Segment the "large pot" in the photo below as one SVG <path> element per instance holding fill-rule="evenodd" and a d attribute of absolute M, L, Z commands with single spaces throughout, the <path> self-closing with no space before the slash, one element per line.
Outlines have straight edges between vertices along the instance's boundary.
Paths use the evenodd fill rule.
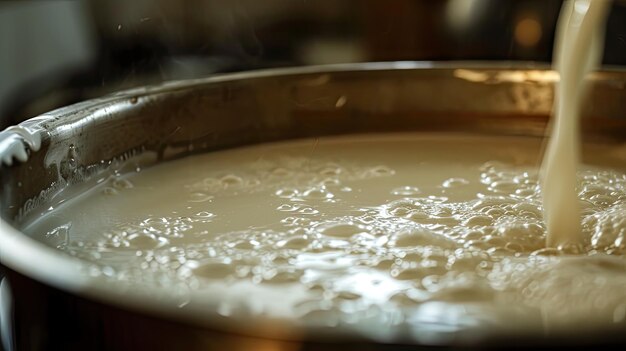
<path fill-rule="evenodd" d="M 146 291 L 139 288 L 121 289 L 85 273 L 86 263 L 33 240 L 16 229 L 21 219 L 41 211 L 40 205 L 65 186 L 95 177 L 113 164 L 129 163 L 143 167 L 192 154 L 275 140 L 348 133 L 406 131 L 438 131 L 543 137 L 553 98 L 553 86 L 559 75 L 548 69 L 531 65 L 400 62 L 283 69 L 226 75 L 136 89 L 62 108 L 0 132 L 1 186 L 0 261 L 5 274 L 0 287 L 0 328 L 4 348 L 24 350 L 55 349 L 61 350 L 132 349 L 270 349 L 274 350 L 317 349 L 338 349 L 356 345 L 361 349 L 397 349 L 442 342 L 449 346 L 465 345 L 500 346 L 518 343 L 527 347 L 565 342 L 561 335 L 488 335 L 468 339 L 461 333 L 434 339 L 425 324 L 423 337 L 380 340 L 342 328 L 323 330 L 293 326 L 288 323 L 258 319 L 234 320 L 212 314 L 211 302 L 220 301 L 217 295 L 203 306 L 181 306 L 167 291 Z M 583 115 L 584 138 L 618 142 L 626 139 L 626 71 L 605 71 L 591 75 L 592 88 Z M 568 340 L 578 345 L 582 342 L 606 345 L 624 342 L 623 330 L 612 330 L 603 335 L 581 335 Z"/>

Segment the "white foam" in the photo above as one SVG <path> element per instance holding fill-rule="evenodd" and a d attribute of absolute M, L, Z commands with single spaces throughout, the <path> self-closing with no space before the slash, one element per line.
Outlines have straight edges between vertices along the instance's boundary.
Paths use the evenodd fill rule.
<path fill-rule="evenodd" d="M 44 218 L 25 227 L 29 233 L 48 233 L 41 240 L 95 264 L 91 274 L 115 281 L 167 289 L 171 286 L 185 291 L 184 305 L 191 306 L 218 295 L 224 297 L 219 312 L 232 317 L 256 311 L 306 325 L 348 323 L 355 329 L 392 331 L 388 321 L 417 328 L 427 320 L 454 328 L 553 328 L 577 326 L 590 329 L 589 319 L 602 326 L 619 321 L 626 298 L 624 273 L 626 174 L 614 165 L 583 166 L 577 177 L 578 200 L 585 205 L 582 247 L 545 249 L 546 234 L 534 159 L 541 147 L 539 140 L 518 138 L 463 138 L 446 136 L 392 135 L 384 136 L 334 138 L 267 145 L 191 157 L 104 182 L 86 196 L 63 203 Z M 610 154 L 611 148 L 589 145 L 590 154 Z M 453 327 L 449 312 L 466 322 Z M 511 153 L 528 162 L 511 164 Z M 101 190 L 116 189 L 116 196 L 106 196 Z M 432 150 L 417 157 L 412 150 Z M 312 142 L 317 144 L 315 154 L 309 153 Z M 584 253 L 577 258 L 570 256 L 577 251 Z"/>

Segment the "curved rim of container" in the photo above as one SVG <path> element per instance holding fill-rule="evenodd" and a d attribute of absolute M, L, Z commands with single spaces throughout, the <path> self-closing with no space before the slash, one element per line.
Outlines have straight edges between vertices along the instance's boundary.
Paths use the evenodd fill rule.
<path fill-rule="evenodd" d="M 269 320 L 264 317 L 225 318 L 206 309 L 179 308 L 180 302 L 167 293 L 169 289 L 147 289 L 131 285 L 126 289 L 105 279 L 90 276 L 87 271 L 90 262 L 70 256 L 31 238 L 0 218 L 0 263 L 10 269 L 35 280 L 63 291 L 112 306 L 130 309 L 159 317 L 172 318 L 195 325 L 244 335 L 300 341 L 304 331 L 319 338 L 343 336 L 373 341 L 392 342 L 398 341 L 397 337 L 382 340 L 341 328 L 316 330 L 307 326 L 299 328 L 295 327 L 287 320 Z M 397 61 L 395 62 L 376 62 L 326 65 L 268 69 L 216 75 L 204 78 L 165 82 L 161 84 L 130 89 L 60 108 L 42 115 L 48 117 L 58 117 L 75 114 L 90 107 L 126 100 L 139 96 L 145 96 L 219 82 L 244 80 L 268 77 L 286 77 L 292 75 L 360 71 L 411 70 L 463 69 L 500 70 L 533 70 L 550 71 L 550 64 L 538 62 L 478 61 L 450 61 L 444 62 L 422 61 Z M 611 72 L 626 72 L 626 69 L 604 67 Z M 80 118 L 84 118 L 91 115 L 85 114 Z M 258 325 L 265 325 L 261 330 Z"/>

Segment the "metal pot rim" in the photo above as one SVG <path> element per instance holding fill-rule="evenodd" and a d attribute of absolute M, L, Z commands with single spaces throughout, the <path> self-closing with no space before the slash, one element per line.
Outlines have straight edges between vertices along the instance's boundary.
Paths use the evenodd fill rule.
<path fill-rule="evenodd" d="M 102 279 L 92 277 L 87 274 L 88 262 L 62 254 L 56 249 L 34 240 L 1 219 L 0 224 L 0 260 L 2 264 L 20 273 L 61 290 L 114 305 L 138 310 L 204 325 L 254 335 L 269 336 L 298 340 L 302 331 L 294 330 L 287 321 L 276 321 L 263 330 L 258 330 L 259 323 L 268 323 L 264 318 L 250 318 L 231 320 L 217 316 L 209 311 L 208 304 L 205 309 L 178 308 L 179 302 L 166 291 L 151 291 L 134 289 L 123 289 Z M 302 74 L 360 71 L 462 69 L 499 70 L 535 70 L 553 73 L 548 64 L 528 62 L 454 62 L 403 61 L 399 62 L 362 63 L 272 69 L 219 75 L 206 78 L 168 82 L 154 86 L 135 88 L 58 109 L 21 123 L 35 130 L 45 130 L 44 125 L 46 121 L 70 115 L 79 115 L 83 118 L 90 116 L 88 109 L 98 106 L 128 100 L 140 95 L 145 96 L 219 82 L 243 80 L 266 77 L 281 77 Z M 329 332 L 326 328 L 322 331 L 315 331 L 320 337 L 345 334 L 346 330 Z M 625 72 L 625 69 L 611 69 L 611 71 Z M 545 78 L 554 81 L 554 75 Z M 307 334 L 313 333 L 307 329 Z"/>

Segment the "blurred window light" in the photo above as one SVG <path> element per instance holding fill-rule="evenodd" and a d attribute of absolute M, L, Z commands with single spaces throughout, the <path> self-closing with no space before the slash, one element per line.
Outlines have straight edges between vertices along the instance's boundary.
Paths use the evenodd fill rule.
<path fill-rule="evenodd" d="M 446 21 L 449 27 L 454 31 L 464 31 L 473 26 L 476 22 L 480 20 L 481 14 L 489 1 L 487 0 L 449 0 L 446 5 L 445 14 Z"/>

